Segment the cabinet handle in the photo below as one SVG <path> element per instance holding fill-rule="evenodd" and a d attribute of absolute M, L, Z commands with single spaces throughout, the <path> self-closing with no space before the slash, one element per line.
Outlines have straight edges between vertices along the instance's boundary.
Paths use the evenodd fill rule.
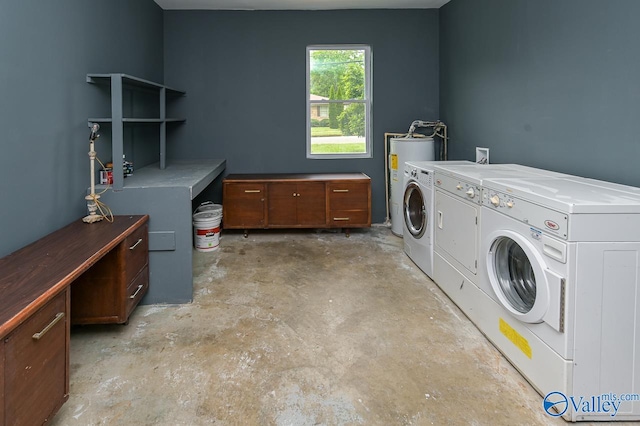
<path fill-rule="evenodd" d="M 61 312 L 57 313 L 54 319 L 41 331 L 34 334 L 33 334 L 32 338 L 35 340 L 39 340 L 57 323 L 65 316 L 65 312 Z"/>
<path fill-rule="evenodd" d="M 138 286 L 137 289 L 134 294 L 130 296 L 130 299 L 134 299 L 141 290 L 143 287 L 142 283 L 141 285 Z"/>
<path fill-rule="evenodd" d="M 243 192 L 248 193 L 259 193 L 262 191 L 260 190 L 246 190 Z"/>
<path fill-rule="evenodd" d="M 334 217 L 333 220 L 336 221 L 348 221 L 351 219 L 348 217 Z"/>
<path fill-rule="evenodd" d="M 134 248 L 139 245 L 143 240 L 141 237 L 134 245 L 129 247 L 130 250 L 136 249 Z"/>
<path fill-rule="evenodd" d="M 333 189 L 333 192 L 336 193 L 347 193 L 350 191 L 347 189 Z"/>

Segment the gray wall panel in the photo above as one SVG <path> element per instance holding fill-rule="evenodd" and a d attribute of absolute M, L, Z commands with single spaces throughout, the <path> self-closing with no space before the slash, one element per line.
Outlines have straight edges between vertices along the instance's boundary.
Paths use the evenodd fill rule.
<path fill-rule="evenodd" d="M 123 72 L 158 81 L 163 80 L 163 11 L 151 0 L 59 0 L 52 2 L 33 0 L 2 0 L 0 6 L 0 150 L 0 257 L 5 255 L 84 215 L 86 204 L 83 198 L 89 182 L 88 137 L 87 119 L 95 109 L 100 96 L 85 80 L 86 74 L 92 72 Z"/>
<path fill-rule="evenodd" d="M 165 83 L 187 90 L 182 107 L 188 123 L 172 131 L 168 145 L 170 158 L 226 158 L 226 173 L 295 172 L 365 172 L 372 178 L 373 222 L 383 222 L 385 215 L 384 184 L 384 132 L 405 132 L 414 119 L 434 120 L 438 118 L 438 10 L 270 11 L 165 11 Z M 305 51 L 307 44 L 358 43 L 371 45 L 373 54 L 373 112 L 374 158 L 355 160 L 307 160 L 305 144 Z M 214 192 L 201 197 L 221 201 L 220 185 L 213 185 Z"/>
<path fill-rule="evenodd" d="M 640 2 L 633 0 L 481 0 L 454 0 L 440 9 L 440 57 L 441 71 L 440 104 L 442 119 L 448 124 L 451 138 L 450 153 L 452 159 L 475 159 L 475 146 L 489 147 L 491 162 L 513 162 L 628 184 L 640 186 L 640 168 L 636 165 L 640 154 L 640 47 L 640 27 L 636 24 L 640 11 Z"/>

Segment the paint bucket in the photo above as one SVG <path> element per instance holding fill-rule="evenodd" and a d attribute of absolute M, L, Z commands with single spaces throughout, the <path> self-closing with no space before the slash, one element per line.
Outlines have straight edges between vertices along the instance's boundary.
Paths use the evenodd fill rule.
<path fill-rule="evenodd" d="M 194 213 L 203 212 L 209 212 L 216 213 L 220 215 L 221 218 L 222 214 L 222 205 L 216 204 L 210 201 L 208 201 L 200 204 L 196 209 Z"/>
<path fill-rule="evenodd" d="M 221 210 L 217 211 L 206 211 L 198 212 L 193 215 L 194 237 L 194 244 L 197 251 L 206 252 L 217 250 L 219 246 L 220 226 L 222 217 Z"/>

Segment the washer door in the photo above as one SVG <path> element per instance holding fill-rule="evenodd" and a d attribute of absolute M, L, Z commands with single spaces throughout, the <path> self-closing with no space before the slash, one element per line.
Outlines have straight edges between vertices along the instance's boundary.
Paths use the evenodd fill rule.
<path fill-rule="evenodd" d="M 542 257 L 532 244 L 520 235 L 511 231 L 502 230 L 490 235 L 489 251 L 486 259 L 489 278 L 493 289 L 503 306 L 514 316 L 523 322 L 532 323 L 541 323 L 549 307 L 549 286 L 544 272 L 547 268 Z"/>
<path fill-rule="evenodd" d="M 425 206 L 424 196 L 418 184 L 414 181 L 411 181 L 406 187 L 404 195 L 403 208 L 405 225 L 408 231 L 416 238 L 420 238 L 424 235 L 428 221 Z"/>

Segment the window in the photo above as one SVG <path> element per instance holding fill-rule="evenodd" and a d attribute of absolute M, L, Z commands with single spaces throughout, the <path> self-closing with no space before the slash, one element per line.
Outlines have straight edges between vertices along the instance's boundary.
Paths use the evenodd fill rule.
<path fill-rule="evenodd" d="M 371 140 L 371 54 L 369 46 L 351 45 L 307 46 L 307 158 L 368 158 L 372 157 Z"/>

